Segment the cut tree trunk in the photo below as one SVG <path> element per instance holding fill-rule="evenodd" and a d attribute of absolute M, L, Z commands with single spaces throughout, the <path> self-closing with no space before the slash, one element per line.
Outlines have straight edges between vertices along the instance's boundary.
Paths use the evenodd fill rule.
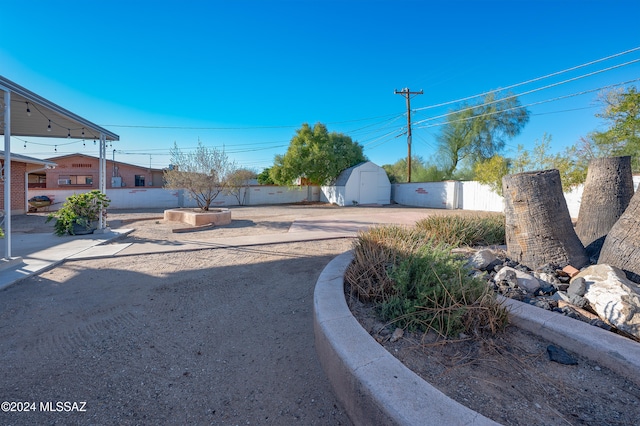
<path fill-rule="evenodd" d="M 576 232 L 586 250 L 589 257 L 598 258 L 605 238 L 613 226 L 623 214 L 634 194 L 633 181 L 630 156 L 594 159 L 590 162 L 582 196 L 578 220 L 576 226 Z"/>
<path fill-rule="evenodd" d="M 512 259 L 532 269 L 551 264 L 561 267 L 571 265 L 579 269 L 588 263 L 586 252 L 575 232 L 562 189 L 559 171 L 549 170 L 508 175 L 503 178 L 503 193 L 505 201 L 506 231 L 507 254 Z"/>
<path fill-rule="evenodd" d="M 627 208 L 620 218 L 612 228 L 605 239 L 598 262 L 600 264 L 606 264 L 617 267 L 625 271 L 628 278 L 636 283 L 640 283 L 640 190 L 632 198 Z"/>

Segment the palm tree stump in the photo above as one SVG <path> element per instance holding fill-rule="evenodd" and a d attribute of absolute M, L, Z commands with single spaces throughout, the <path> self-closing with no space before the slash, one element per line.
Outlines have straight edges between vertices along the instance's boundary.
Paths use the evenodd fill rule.
<path fill-rule="evenodd" d="M 561 267 L 568 265 L 580 268 L 588 263 L 588 257 L 574 229 L 562 189 L 559 171 L 554 169 L 508 175 L 503 178 L 503 193 L 505 204 L 507 254 L 512 259 L 532 269 L 548 264 L 552 264 Z"/>
<path fill-rule="evenodd" d="M 627 208 L 618 221 L 613 225 L 604 242 L 598 262 L 600 264 L 606 264 L 623 269 L 629 279 L 640 284 L 640 190 L 632 198 Z"/>
<path fill-rule="evenodd" d="M 624 212 L 634 194 L 633 181 L 630 156 L 602 158 L 595 159 L 590 162 L 583 192 L 576 229 L 577 234 L 585 248 L 589 257 L 598 257 L 606 236 Z"/>

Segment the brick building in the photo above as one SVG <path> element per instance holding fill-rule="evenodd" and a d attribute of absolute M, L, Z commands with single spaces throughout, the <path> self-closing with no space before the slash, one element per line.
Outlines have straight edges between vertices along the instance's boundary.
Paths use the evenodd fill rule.
<path fill-rule="evenodd" d="M 47 160 L 42 160 L 22 155 L 11 153 L 11 208 L 13 214 L 22 214 L 26 212 L 27 188 L 26 181 L 28 172 L 44 173 L 47 168 L 55 167 L 55 163 Z M 2 173 L 0 177 L 0 210 L 4 210 L 4 165 L 5 159 L 4 151 L 0 151 L 0 162 Z"/>
<path fill-rule="evenodd" d="M 78 188 L 99 189 L 99 158 L 77 153 L 47 159 L 48 161 L 56 163 L 56 167 L 45 171 L 46 189 L 73 189 Z M 154 169 L 106 159 L 106 188 L 137 187 L 157 188 L 163 186 L 163 171 L 159 169 Z M 30 175 L 29 182 L 29 187 L 36 187 L 37 183 L 42 180 L 42 176 Z"/>

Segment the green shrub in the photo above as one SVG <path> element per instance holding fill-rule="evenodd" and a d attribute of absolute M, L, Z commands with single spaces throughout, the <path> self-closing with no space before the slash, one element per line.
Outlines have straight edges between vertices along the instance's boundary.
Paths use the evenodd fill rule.
<path fill-rule="evenodd" d="M 97 190 L 93 190 L 89 192 L 71 195 L 66 200 L 62 207 L 58 210 L 48 215 L 46 222 L 56 219 L 54 227 L 54 231 L 56 235 L 61 236 L 66 234 L 75 235 L 77 229 L 87 232 L 96 226 L 101 214 L 104 214 L 104 219 L 106 219 L 106 211 L 102 211 L 109 205 L 110 201 L 105 194 Z"/>
<path fill-rule="evenodd" d="M 356 296 L 363 301 L 381 302 L 394 293 L 393 284 L 387 273 L 387 269 L 407 257 L 423 244 L 425 240 L 425 235 L 411 228 L 392 225 L 375 227 L 365 232 L 360 232 L 353 245 L 354 261 L 346 271 L 345 279 L 351 286 L 351 294 Z"/>
<path fill-rule="evenodd" d="M 395 285 L 394 294 L 378 306 L 381 318 L 394 323 L 399 327 L 422 331 L 433 330 L 443 336 L 456 336 L 460 333 L 476 333 L 488 329 L 493 332 L 504 327 L 506 323 L 506 313 L 500 309 L 493 293 L 485 281 L 470 276 L 470 271 L 464 261 L 451 255 L 449 245 L 427 245 L 423 246 L 404 260 L 389 270 L 389 276 Z"/>
<path fill-rule="evenodd" d="M 505 244 L 505 218 L 503 214 L 496 213 L 473 216 L 443 215 L 435 215 L 419 220 L 416 224 L 416 229 L 425 233 L 427 237 L 439 242 L 445 243 L 456 247 L 463 246 Z"/>
<path fill-rule="evenodd" d="M 448 216 L 433 216 L 422 220 L 413 228 L 394 226 L 380 226 L 359 234 L 353 246 L 354 260 L 345 273 L 345 281 L 350 287 L 351 295 L 363 301 L 375 303 L 381 318 L 400 327 L 423 331 L 434 330 L 442 336 L 456 336 L 462 332 L 474 334 L 486 331 L 494 333 L 504 328 L 507 323 L 506 309 L 497 301 L 495 295 L 484 280 L 471 277 L 464 260 L 451 254 L 451 248 L 462 245 L 497 244 L 504 242 L 504 215 L 484 215 L 476 217 Z"/>

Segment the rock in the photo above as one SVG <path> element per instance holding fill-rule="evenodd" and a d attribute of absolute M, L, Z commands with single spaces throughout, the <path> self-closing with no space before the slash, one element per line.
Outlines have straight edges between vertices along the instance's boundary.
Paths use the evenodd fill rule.
<path fill-rule="evenodd" d="M 390 339 L 390 342 L 395 342 L 402 338 L 404 333 L 403 329 L 399 328 L 396 328 L 393 333 Z"/>
<path fill-rule="evenodd" d="M 478 251 L 470 258 L 469 263 L 472 268 L 480 270 L 488 270 L 490 265 L 497 259 L 495 255 L 492 250 L 487 249 L 483 249 Z"/>
<path fill-rule="evenodd" d="M 534 272 L 534 278 L 535 276 L 538 280 L 548 284 L 549 285 L 559 284 L 561 282 L 560 281 L 553 272 Z"/>
<path fill-rule="evenodd" d="M 575 295 L 578 296 L 584 296 L 586 292 L 586 283 L 584 277 L 576 277 L 571 281 L 569 286 L 567 290 L 568 295 L 571 296 Z"/>
<path fill-rule="evenodd" d="M 584 278 L 587 290 L 584 296 L 589 302 L 600 318 L 608 322 L 617 328 L 640 339 L 640 287 L 626 278 L 624 273 L 621 269 L 608 265 L 600 264 L 590 266 L 579 273 L 576 277 Z"/>
<path fill-rule="evenodd" d="M 506 281 L 510 283 L 515 279 L 515 283 L 521 288 L 532 294 L 536 292 L 540 287 L 540 282 L 536 278 L 531 275 L 521 271 L 515 269 L 508 266 L 505 266 L 497 272 L 494 278 L 495 282 Z"/>
<path fill-rule="evenodd" d="M 551 311 L 554 307 L 551 302 L 550 300 L 542 299 L 530 299 L 532 300 L 528 303 L 539 308 L 540 308 Z"/>
<path fill-rule="evenodd" d="M 576 306 L 580 308 L 585 308 L 588 304 L 589 306 L 589 301 L 585 298 L 581 296 L 579 296 L 575 294 L 568 294 L 568 300 L 571 304 Z"/>
<path fill-rule="evenodd" d="M 577 360 L 568 354 L 563 348 L 554 345 L 550 345 L 547 347 L 547 351 L 549 358 L 551 361 L 566 365 L 576 365 L 578 364 Z"/>

